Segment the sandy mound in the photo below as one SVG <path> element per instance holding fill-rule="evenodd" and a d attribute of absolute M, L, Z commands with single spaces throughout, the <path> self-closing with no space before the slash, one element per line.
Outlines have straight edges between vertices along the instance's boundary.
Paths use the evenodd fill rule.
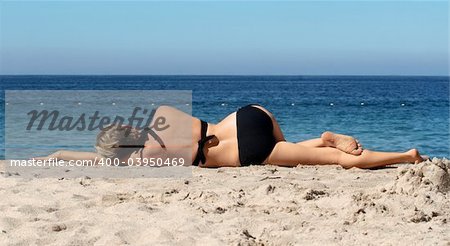
<path fill-rule="evenodd" d="M 434 192 L 440 192 L 445 193 L 450 191 L 450 176 L 449 172 L 450 168 L 450 161 L 446 159 L 439 159 L 435 158 L 431 161 L 429 160 L 413 166 L 399 167 L 399 173 L 396 179 L 397 179 L 391 187 L 391 190 L 401 194 L 414 195 L 416 196 L 421 193 L 426 193 L 427 191 Z"/>
<path fill-rule="evenodd" d="M 369 220 L 381 223 L 390 223 L 385 219 L 390 218 L 396 222 L 397 218 L 406 223 L 415 223 L 430 222 L 429 227 L 430 231 L 433 230 L 432 224 L 439 227 L 443 226 L 448 229 L 450 220 L 449 214 L 450 208 L 450 177 L 449 173 L 450 161 L 446 159 L 439 159 L 435 158 L 431 161 L 426 161 L 416 165 L 405 165 L 398 168 L 395 176 L 395 180 L 390 182 L 383 186 L 379 186 L 352 195 L 351 203 L 352 211 L 349 215 L 347 223 L 351 224 Z"/>

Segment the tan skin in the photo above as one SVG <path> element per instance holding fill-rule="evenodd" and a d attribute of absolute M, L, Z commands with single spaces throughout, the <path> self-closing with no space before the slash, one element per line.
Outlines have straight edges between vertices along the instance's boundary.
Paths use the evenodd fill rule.
<path fill-rule="evenodd" d="M 306 165 L 322 165 L 337 164 L 347 168 L 355 167 L 362 168 L 369 168 L 380 167 L 391 164 L 402 163 L 417 163 L 423 161 L 423 158 L 415 148 L 405 152 L 377 152 L 363 149 L 359 142 L 352 137 L 329 132 L 325 132 L 318 138 L 295 143 L 286 141 L 276 120 L 270 112 L 261 106 L 254 106 L 266 112 L 272 120 L 274 128 L 273 133 L 277 143 L 263 164 L 293 167 L 301 164 Z M 168 157 L 180 157 L 180 148 L 190 150 L 186 157 L 190 159 L 191 164 L 197 153 L 197 143 L 200 138 L 201 125 L 200 120 L 172 107 L 162 106 L 156 111 L 154 119 L 163 116 L 170 127 L 157 133 L 165 143 L 167 150 L 163 150 L 150 136 L 142 151 L 135 152 L 122 159 L 135 158 Z M 207 136 L 212 135 L 217 136 L 206 144 L 204 151 L 207 161 L 200 167 L 240 167 L 239 161 L 236 122 L 236 112 L 233 112 L 218 123 L 214 124 L 208 123 Z M 90 160 L 103 158 L 96 153 L 89 152 L 59 151 L 48 156 L 35 158 L 40 159 L 57 158 L 67 160 Z M 191 134 L 186 134 L 186 125 L 191 129 Z"/>

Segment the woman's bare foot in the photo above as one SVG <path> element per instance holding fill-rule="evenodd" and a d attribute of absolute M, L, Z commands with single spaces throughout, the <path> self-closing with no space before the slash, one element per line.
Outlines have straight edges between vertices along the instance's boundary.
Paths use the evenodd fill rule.
<path fill-rule="evenodd" d="M 424 161 L 429 159 L 429 156 L 424 155 L 420 155 L 419 151 L 416 149 L 412 149 L 406 152 L 406 153 L 410 155 L 412 159 L 412 163 L 413 161 L 416 165 L 417 164 Z"/>
<path fill-rule="evenodd" d="M 355 155 L 359 155 L 362 153 L 363 149 L 361 145 L 357 140 L 350 136 L 335 133 L 327 131 L 321 135 L 322 140 L 325 142 L 328 147 L 333 147 L 342 151 L 346 153 Z"/>

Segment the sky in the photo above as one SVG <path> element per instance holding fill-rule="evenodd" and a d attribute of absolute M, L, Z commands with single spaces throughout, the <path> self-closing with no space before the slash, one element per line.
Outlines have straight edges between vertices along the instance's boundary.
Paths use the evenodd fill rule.
<path fill-rule="evenodd" d="M 191 75 L 448 75 L 449 68 L 448 21 L 449 6 L 447 1 L 403 1 L 399 2 L 385 1 L 321 1 L 317 2 L 307 1 L 186 1 L 168 2 L 156 1 L 114 2 L 58 1 L 1 1 L 0 6 L 0 74 L 88 74 Z"/>

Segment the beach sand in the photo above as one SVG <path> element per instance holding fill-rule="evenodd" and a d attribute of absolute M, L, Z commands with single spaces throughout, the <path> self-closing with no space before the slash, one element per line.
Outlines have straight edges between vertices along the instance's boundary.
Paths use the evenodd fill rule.
<path fill-rule="evenodd" d="M 374 170 L 351 169 L 346 170 L 338 166 L 301 166 L 294 168 L 286 168 L 271 166 L 255 166 L 236 168 L 205 169 L 192 167 L 193 177 L 165 179 L 137 178 L 65 178 L 23 178 L 20 173 L 11 173 L 4 170 L 0 179 L 0 245 L 117 245 L 121 244 L 144 245 L 272 245 L 325 244 L 419 245 L 426 244 L 450 245 L 450 193 L 449 160 L 435 159 L 416 165 L 400 165 Z"/>

